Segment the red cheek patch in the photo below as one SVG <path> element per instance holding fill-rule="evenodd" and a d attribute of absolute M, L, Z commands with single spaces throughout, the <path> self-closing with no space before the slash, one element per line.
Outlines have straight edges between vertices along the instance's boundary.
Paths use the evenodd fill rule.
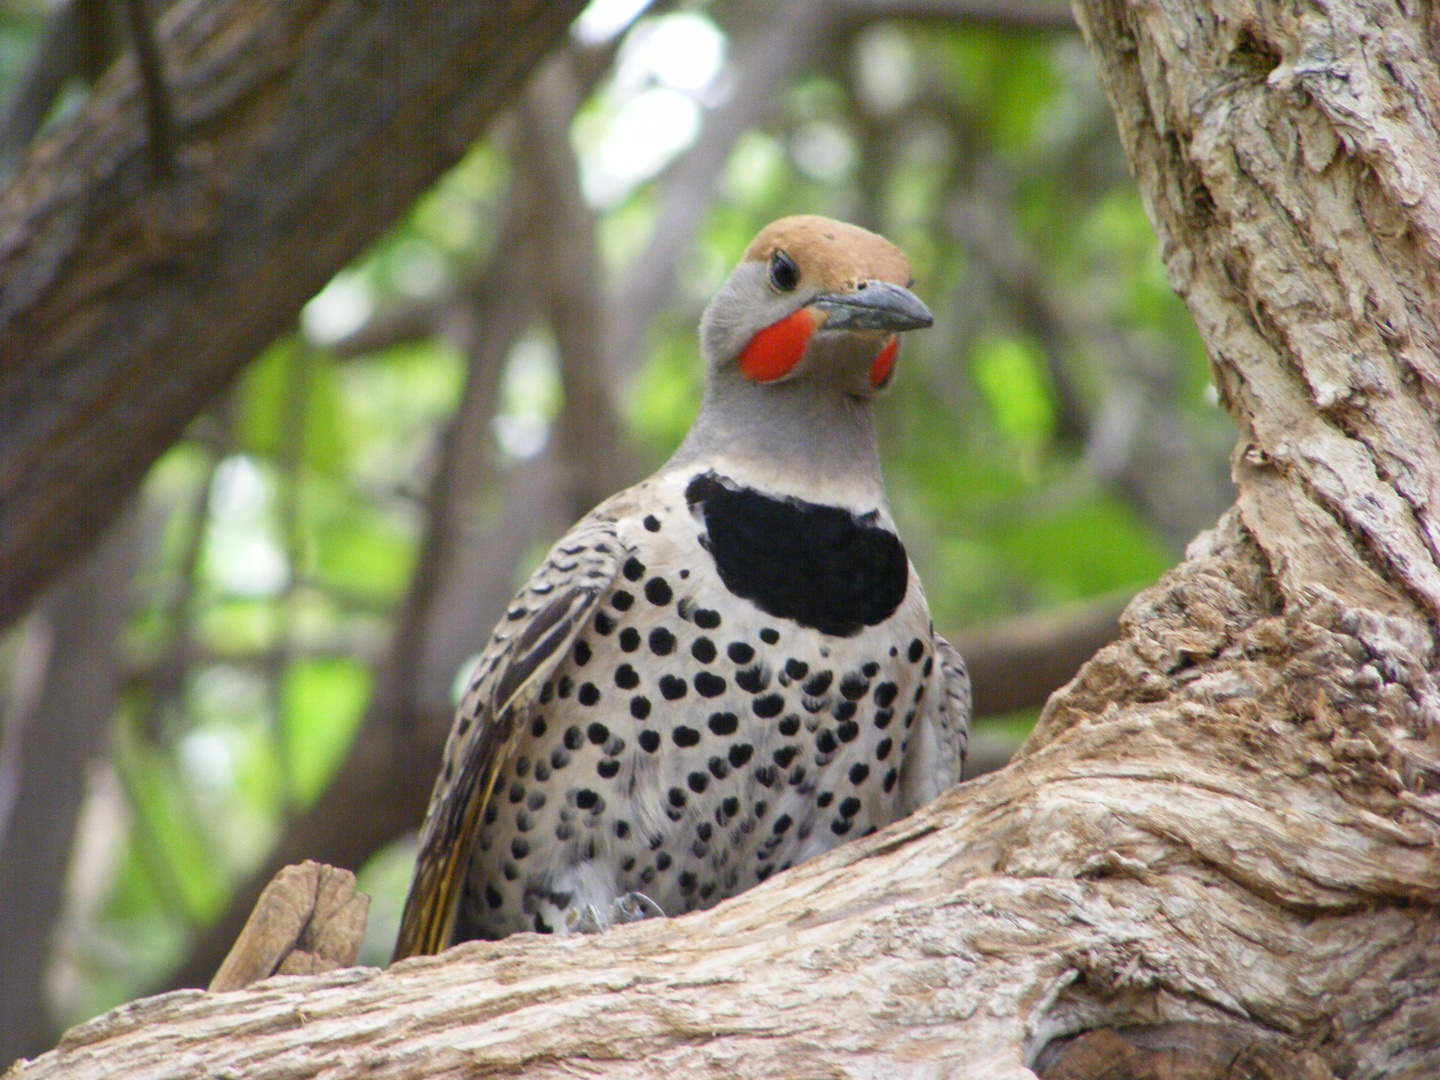
<path fill-rule="evenodd" d="M 744 376 L 754 382 L 769 382 L 784 376 L 801 360 L 816 325 L 815 318 L 807 308 L 801 308 L 789 316 L 756 333 L 739 356 L 739 367 Z"/>
<path fill-rule="evenodd" d="M 898 354 L 899 338 L 893 335 L 890 340 L 882 349 L 873 363 L 870 374 L 871 385 L 877 390 L 883 388 L 891 379 L 895 362 Z"/>

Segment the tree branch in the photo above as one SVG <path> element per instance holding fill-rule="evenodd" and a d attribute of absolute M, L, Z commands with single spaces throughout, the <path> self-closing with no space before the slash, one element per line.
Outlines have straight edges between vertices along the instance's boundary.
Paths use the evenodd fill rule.
<path fill-rule="evenodd" d="M 25 668 L 19 677 L 35 681 L 35 693 L 15 695 L 0 734 L 0 865 L 8 869 L 0 875 L 0 1064 L 43 1049 L 52 1044 L 56 1026 L 46 1001 L 45 980 L 55 927 L 60 916 L 67 870 L 92 762 L 104 753 L 119 697 L 121 631 L 130 612 L 130 583 L 154 526 L 137 507 L 122 517 L 91 558 L 77 567 L 45 597 L 26 628 Z"/>
<path fill-rule="evenodd" d="M 38 148 L 0 201 L 0 280 L 0 414 L 13 419 L 0 430 L 0 625 L 14 619 L 62 566 L 88 547 L 161 451 L 263 345 L 290 326 L 302 302 L 367 244 L 460 154 L 579 11 L 579 0 L 542 5 L 429 2 L 371 7 L 344 0 L 201 0 L 162 26 L 162 48 L 173 83 L 179 151 L 175 178 L 162 189 L 151 187 L 134 69 L 121 64 L 99 83 L 82 113 Z M 385 79 L 374 79 L 376 50 L 385 53 Z"/>

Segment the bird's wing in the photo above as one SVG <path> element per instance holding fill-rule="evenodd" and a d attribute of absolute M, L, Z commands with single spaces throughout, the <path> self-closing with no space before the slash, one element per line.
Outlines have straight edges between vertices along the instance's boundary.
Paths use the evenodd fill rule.
<path fill-rule="evenodd" d="M 623 550 L 610 520 L 592 517 L 580 523 L 558 543 L 509 607 L 477 665 L 468 691 L 458 708 L 424 824 L 412 885 L 406 901 L 393 959 L 438 952 L 449 945 L 475 839 L 497 780 L 542 689 L 617 576 Z"/>
<path fill-rule="evenodd" d="M 965 760 L 972 709 L 972 691 L 967 667 L 960 653 L 945 638 L 935 635 L 936 656 L 939 669 L 936 690 L 943 690 L 937 701 L 937 726 L 942 759 L 954 771 L 941 790 L 959 781 Z"/>
<path fill-rule="evenodd" d="M 901 788 L 903 809 L 908 813 L 927 803 L 960 780 L 965 756 L 971 710 L 971 694 L 969 676 L 963 659 L 948 641 L 935 634 L 934 639 L 936 663 L 931 674 L 925 709 L 912 736 L 912 744 L 902 769 Z"/>

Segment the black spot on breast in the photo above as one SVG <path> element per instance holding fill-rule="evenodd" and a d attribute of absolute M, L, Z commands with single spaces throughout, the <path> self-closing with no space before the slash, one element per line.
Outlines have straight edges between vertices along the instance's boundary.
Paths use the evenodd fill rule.
<path fill-rule="evenodd" d="M 708 720 L 708 726 L 715 735 L 726 736 L 732 734 L 738 729 L 738 717 L 732 712 L 718 712 L 711 715 Z"/>
<path fill-rule="evenodd" d="M 743 669 L 736 673 L 735 681 L 743 689 L 753 694 L 762 692 L 769 684 L 769 671 L 758 664 L 751 667 Z"/>
<path fill-rule="evenodd" d="M 646 567 L 638 558 L 631 556 L 626 561 L 623 567 L 623 573 L 626 579 L 632 581 L 637 581 L 644 576 Z"/>
<path fill-rule="evenodd" d="M 727 648 L 727 654 L 734 663 L 741 665 L 750 663 L 754 656 L 754 648 L 747 643 L 741 642 L 732 642 Z"/>
<path fill-rule="evenodd" d="M 833 673 L 827 669 L 816 673 L 805 682 L 802 688 L 805 694 L 814 697 L 819 697 L 825 693 L 831 685 L 833 680 Z"/>
<path fill-rule="evenodd" d="M 623 652 L 633 652 L 637 650 L 640 644 L 640 636 L 638 631 L 633 627 L 628 627 L 620 632 L 618 642 Z"/>
<path fill-rule="evenodd" d="M 647 515 L 643 520 L 643 525 L 646 530 L 652 532 L 658 532 L 661 528 L 661 522 L 653 515 Z"/>
<path fill-rule="evenodd" d="M 775 499 L 749 488 L 740 487 L 710 472 L 694 477 L 686 488 L 687 502 L 707 528 L 710 551 L 722 581 L 731 592 L 755 603 L 763 611 L 842 638 L 888 619 L 907 595 L 909 571 L 905 549 L 895 533 L 861 519 L 847 509 L 790 499 Z"/>
<path fill-rule="evenodd" d="M 647 582 L 644 589 L 647 598 L 653 605 L 663 606 L 669 603 L 673 596 L 671 588 L 665 580 L 655 576 Z"/>
<path fill-rule="evenodd" d="M 726 679 L 707 671 L 698 673 L 694 678 L 693 683 L 696 690 L 701 696 L 709 698 L 717 697 L 726 690 Z"/>
<path fill-rule="evenodd" d="M 663 627 L 657 627 L 651 631 L 649 638 L 650 649 L 657 656 L 669 655 L 675 649 L 676 641 L 674 634 Z"/>
<path fill-rule="evenodd" d="M 767 719 L 780 715 L 784 708 L 784 699 L 778 694 L 769 694 L 756 698 L 752 703 L 752 709 L 757 716 Z"/>

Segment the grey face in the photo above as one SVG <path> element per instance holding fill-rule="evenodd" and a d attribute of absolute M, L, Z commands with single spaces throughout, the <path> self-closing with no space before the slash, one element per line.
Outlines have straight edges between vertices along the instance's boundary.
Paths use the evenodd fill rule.
<path fill-rule="evenodd" d="M 927 307 L 910 290 L 887 281 L 863 280 L 852 290 L 823 292 L 819 285 L 799 280 L 788 290 L 777 287 L 775 266 L 754 260 L 738 267 L 707 307 L 700 328 L 702 348 L 712 375 L 729 370 L 755 335 L 806 308 L 813 315 L 816 326 L 803 359 L 773 382 L 808 380 L 835 387 L 853 396 L 869 397 L 878 391 L 871 374 L 876 359 L 894 334 L 931 325 L 934 319 Z"/>

